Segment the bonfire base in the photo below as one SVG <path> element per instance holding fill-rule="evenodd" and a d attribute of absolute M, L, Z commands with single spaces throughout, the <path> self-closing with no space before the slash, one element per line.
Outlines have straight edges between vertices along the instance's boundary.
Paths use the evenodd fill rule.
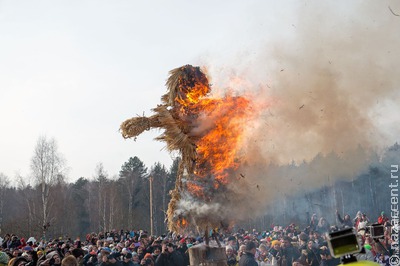
<path fill-rule="evenodd" d="M 190 266 L 227 266 L 227 260 L 226 256 L 225 249 L 224 247 L 212 247 L 204 245 L 197 245 L 190 248 L 189 249 Z"/>

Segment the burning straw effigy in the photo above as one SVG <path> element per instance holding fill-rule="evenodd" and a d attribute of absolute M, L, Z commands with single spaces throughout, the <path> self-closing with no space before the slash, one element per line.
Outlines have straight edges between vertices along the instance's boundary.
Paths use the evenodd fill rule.
<path fill-rule="evenodd" d="M 120 128 L 124 138 L 135 138 L 148 129 L 159 128 L 164 130 L 157 140 L 165 142 L 168 151 L 179 151 L 181 158 L 174 190 L 172 191 L 167 213 L 168 225 L 170 231 L 181 233 L 190 229 L 207 232 L 207 228 L 221 227 L 226 222 L 223 215 L 213 215 L 220 212 L 218 208 L 220 202 L 226 199 L 227 184 L 230 173 L 238 165 L 238 157 L 237 148 L 243 128 L 243 120 L 248 112 L 249 101 L 243 97 L 229 95 L 219 99 L 208 97 L 211 90 L 208 79 L 198 66 L 185 65 L 170 71 L 170 75 L 166 83 L 167 91 L 161 98 L 161 104 L 152 110 L 155 114 L 149 117 L 141 116 L 131 118 L 123 122 Z M 209 211 L 199 212 L 199 206 L 205 206 L 209 207 Z M 185 208 L 185 202 L 190 202 Z"/>

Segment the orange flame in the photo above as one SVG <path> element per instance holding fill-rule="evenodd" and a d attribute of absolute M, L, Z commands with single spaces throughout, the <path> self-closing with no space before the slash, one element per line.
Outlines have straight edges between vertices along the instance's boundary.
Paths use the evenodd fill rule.
<path fill-rule="evenodd" d="M 204 85 L 197 84 L 182 97 L 176 98 L 176 101 L 182 106 L 181 111 L 186 114 L 190 114 L 196 118 L 194 122 L 194 135 L 199 135 L 199 139 L 196 143 L 197 147 L 196 176 L 201 178 L 211 174 L 215 178 L 214 187 L 216 189 L 221 185 L 227 185 L 228 171 L 236 169 L 239 165 L 237 160 L 240 149 L 243 142 L 243 134 L 245 131 L 246 120 L 250 112 L 250 101 L 244 97 L 234 96 L 228 95 L 223 98 L 217 98 L 205 97 L 210 90 L 210 88 Z M 202 197 L 201 187 L 192 183 L 187 185 L 188 191 L 193 195 Z"/>
<path fill-rule="evenodd" d="M 248 113 L 249 101 L 242 97 L 227 96 L 222 99 L 217 100 L 213 103 L 206 101 L 202 102 L 202 109 L 205 111 L 207 119 L 212 119 L 212 128 L 197 142 L 198 161 L 198 165 L 210 164 L 210 172 L 214 175 L 216 180 L 223 184 L 226 184 L 227 170 L 232 169 L 236 169 L 239 165 L 237 160 L 239 151 L 241 147 L 243 134 L 245 130 L 245 123 Z"/>
<path fill-rule="evenodd" d="M 186 186 L 188 190 L 189 191 L 190 191 L 192 195 L 194 195 L 198 197 L 202 197 L 204 196 L 203 189 L 202 187 L 198 185 L 191 182 L 188 182 L 186 185 Z"/>

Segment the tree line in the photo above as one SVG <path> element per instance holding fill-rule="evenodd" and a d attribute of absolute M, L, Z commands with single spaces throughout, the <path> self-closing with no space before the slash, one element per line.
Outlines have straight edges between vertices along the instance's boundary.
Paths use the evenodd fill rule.
<path fill-rule="evenodd" d="M 15 233 L 27 236 L 36 236 L 50 238 L 68 235 L 73 237 L 86 235 L 91 232 L 109 231 L 115 229 L 127 229 L 138 228 L 150 231 L 150 217 L 150 178 L 152 182 L 152 196 L 154 234 L 166 233 L 165 216 L 169 200 L 169 192 L 175 184 L 176 175 L 179 162 L 179 158 L 175 159 L 169 169 L 159 163 L 155 163 L 149 170 L 142 161 L 136 156 L 130 158 L 121 167 L 118 176 L 110 177 L 101 162 L 96 166 L 95 175 L 90 179 L 82 177 L 72 183 L 66 182 L 63 173 L 65 166 L 62 156 L 58 151 L 55 140 L 44 137 L 39 137 L 31 162 L 33 184 L 27 184 L 22 177 L 18 177 L 18 187 L 12 187 L 7 176 L 0 173 L 0 234 Z"/>
<path fill-rule="evenodd" d="M 165 214 L 170 199 L 169 192 L 174 187 L 180 158 L 175 159 L 169 169 L 157 162 L 148 169 L 142 161 L 136 156 L 130 158 L 122 165 L 118 175 L 110 177 L 100 162 L 96 167 L 94 177 L 90 178 L 81 177 L 73 183 L 66 182 L 63 173 L 65 165 L 54 141 L 41 136 L 38 141 L 31 162 L 34 184 L 26 184 L 20 176 L 18 187 L 11 186 L 7 177 L 0 173 L 0 235 L 7 233 L 14 233 L 24 236 L 53 238 L 62 236 L 83 237 L 88 233 L 115 230 L 143 229 L 150 232 L 150 194 L 152 194 L 152 216 L 154 235 L 160 235 L 167 232 Z M 390 195 L 388 175 L 392 164 L 400 164 L 400 146 L 396 143 L 379 158 L 371 162 L 367 170 L 353 177 L 334 182 L 328 182 L 325 186 L 311 190 L 299 190 L 298 194 L 283 195 L 270 204 L 261 216 L 249 216 L 248 220 L 239 222 L 236 227 L 251 228 L 264 230 L 275 224 L 288 224 L 292 222 L 305 225 L 313 212 L 326 216 L 331 223 L 335 223 L 335 209 L 353 216 L 359 209 L 373 218 L 383 211 L 390 214 Z M 301 166 L 285 165 L 278 168 L 286 173 L 288 168 L 295 173 L 307 164 Z M 152 183 L 152 193 L 149 192 Z"/>

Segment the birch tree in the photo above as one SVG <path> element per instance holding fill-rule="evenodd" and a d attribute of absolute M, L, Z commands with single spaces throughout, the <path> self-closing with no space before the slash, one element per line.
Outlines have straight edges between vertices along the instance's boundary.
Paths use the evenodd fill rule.
<path fill-rule="evenodd" d="M 50 207 L 49 202 L 52 187 L 57 180 L 62 174 L 64 167 L 64 160 L 62 159 L 62 155 L 58 152 L 56 140 L 52 139 L 48 139 L 44 136 L 38 137 L 38 139 L 31 162 L 31 166 L 32 174 L 37 184 L 38 190 L 40 191 L 41 199 L 41 206 L 42 211 L 41 216 L 44 237 L 50 224 L 49 215 L 50 217 Z"/>
<path fill-rule="evenodd" d="M 97 198 L 98 204 L 98 230 L 101 231 L 105 231 L 107 230 L 107 226 L 106 222 L 107 222 L 106 216 L 107 210 L 107 202 L 108 202 L 107 198 L 106 187 L 109 182 L 108 177 L 108 173 L 106 172 L 102 163 L 98 163 L 96 166 L 95 173 L 95 182 L 97 183 L 97 187 L 98 199 Z"/>

